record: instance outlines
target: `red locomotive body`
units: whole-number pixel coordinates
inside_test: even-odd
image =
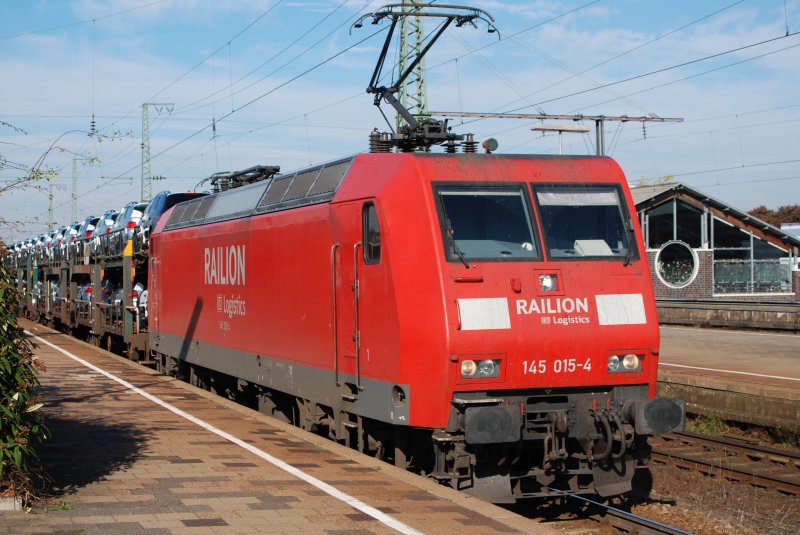
[[[219,389],[220,377],[234,378],[256,391],[260,407],[310,429],[324,430],[334,439],[498,502],[549,494],[552,488],[609,495],[629,490],[634,468],[646,453],[645,435],[677,429],[684,421],[680,401],[654,398],[659,344],[656,311],[641,235],[623,173],[611,158],[403,153],[361,155],[180,204],[160,220],[151,240],[149,295],[150,346],[166,370],[191,369],[194,382]]]

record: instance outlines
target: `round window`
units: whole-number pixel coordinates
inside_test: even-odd
[[[655,270],[658,277],[665,285],[675,288],[680,288],[689,285],[695,278],[697,274],[699,265],[698,259],[696,253],[688,244],[678,241],[672,241],[664,244],[657,253],[655,260]]]

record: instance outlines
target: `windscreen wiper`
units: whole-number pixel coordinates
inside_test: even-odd
[[[628,247],[627,245],[623,266],[627,266],[631,264],[632,254],[632,248],[635,242],[635,235],[633,231],[633,226],[632,219],[628,218],[625,224],[627,234],[628,238]]]
[[[450,220],[446,213],[446,209],[442,201],[442,210],[445,218],[446,228],[445,230],[449,245],[453,248],[452,249],[468,270],[470,266],[468,262],[460,249],[457,244],[454,238],[454,231],[451,225]]]
[[[468,262],[460,249],[457,244],[453,236],[453,229],[448,226],[446,230],[448,237],[450,243],[453,249],[453,250],[468,270],[470,266]]]

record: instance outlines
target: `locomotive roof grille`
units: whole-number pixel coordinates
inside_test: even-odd
[[[288,175],[274,179],[272,184],[257,206],[256,213],[267,213],[306,205],[326,202],[330,201],[341,183],[343,177],[350,165],[353,158],[332,162],[324,166],[299,171],[292,175]]]
[[[354,158],[349,157],[288,174],[274,177],[263,181],[229,190],[217,194],[195,199],[178,204],[173,211],[164,229],[169,230],[212,223],[285,210],[308,205],[331,202]]]
[[[209,211],[215,200],[214,197],[205,197],[198,199],[199,202],[195,201],[198,205],[194,218],[198,219],[204,219]]]

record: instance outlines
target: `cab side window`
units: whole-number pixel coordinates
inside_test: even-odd
[[[378,220],[376,209],[374,204],[370,202],[365,204],[362,211],[363,247],[364,262],[367,264],[376,264],[380,262],[381,248],[381,241],[380,226]]]

